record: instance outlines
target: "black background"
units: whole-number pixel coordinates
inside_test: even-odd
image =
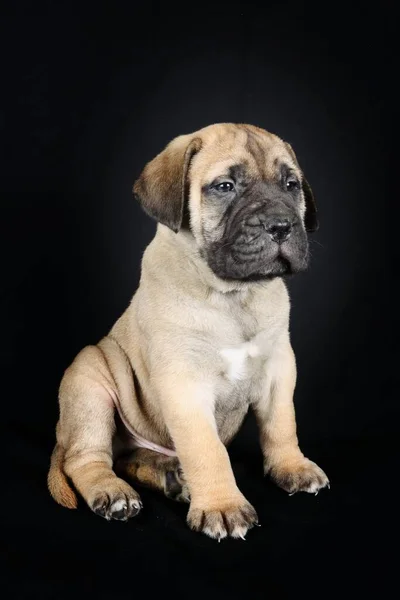
[[[361,593],[376,588],[384,598],[391,573],[398,466],[394,352],[389,347],[391,297],[387,271],[394,258],[390,245],[396,235],[396,220],[386,204],[397,184],[392,135],[395,79],[393,15],[386,4],[273,2],[187,3],[70,3],[12,2],[2,12],[2,180],[5,190],[1,195],[2,321],[2,480],[2,549],[7,570],[6,598],[70,598],[83,592],[95,598],[124,598],[159,594],[190,597],[253,598]],[[312,237],[311,269],[289,282],[292,300],[292,339],[298,362],[297,410],[299,437],[303,450],[326,470],[332,487],[315,498],[306,494],[290,497],[263,478],[255,425],[251,416],[230,450],[238,485],[257,509],[263,527],[249,532],[246,542],[229,540],[219,544],[189,530],[185,524],[186,508],[142,489],[143,513],[127,524],[105,522],[82,505],[77,512],[57,507],[46,491],[46,477],[58,412],[57,389],[64,370],[83,346],[99,341],[126,307],[138,283],[141,254],[156,229],[131,198],[131,185],[145,163],[172,138],[218,121],[249,122],[275,132],[292,144],[317,198],[321,227]]]

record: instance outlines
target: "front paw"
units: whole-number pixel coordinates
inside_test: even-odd
[[[189,526],[196,531],[202,532],[210,537],[219,541],[226,537],[239,538],[244,539],[249,529],[258,524],[258,518],[255,509],[247,502],[245,498],[241,498],[240,500],[224,503],[219,506],[206,507],[191,505],[187,519]]]
[[[113,520],[126,521],[139,513],[142,507],[142,503],[138,494],[127,484],[117,479],[108,486],[104,486],[104,490],[97,492],[89,503],[90,508],[98,515],[108,520]]]
[[[270,473],[271,477],[277,485],[292,495],[297,492],[305,492],[318,494],[319,490],[326,487],[330,487],[329,481],[326,475],[318,465],[306,458],[301,459],[303,460],[298,461],[291,465],[276,466],[271,468]]]

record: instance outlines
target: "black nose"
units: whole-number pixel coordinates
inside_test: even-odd
[[[282,243],[290,237],[292,229],[292,223],[288,219],[280,218],[274,218],[266,224],[265,228],[272,240],[278,243]]]

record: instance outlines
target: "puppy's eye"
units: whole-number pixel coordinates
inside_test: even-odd
[[[233,182],[225,181],[220,183],[219,183],[213,187],[218,191],[221,192],[229,192],[233,190],[234,188]]]
[[[287,191],[292,191],[298,187],[298,183],[297,179],[292,178],[288,178],[285,185]]]

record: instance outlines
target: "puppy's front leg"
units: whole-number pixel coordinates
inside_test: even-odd
[[[184,378],[180,381],[163,378],[162,407],[165,420],[173,441],[189,488],[191,501],[187,520],[190,527],[219,540],[227,536],[244,538],[249,528],[257,523],[257,515],[254,509],[247,501],[237,487],[226,448],[219,438],[213,410],[214,406],[213,390],[207,384],[190,381]]]
[[[328,479],[324,472],[313,462],[305,458],[298,445],[293,397],[296,380],[296,365],[293,350],[286,335],[266,365],[266,389],[261,390],[255,403],[254,407],[260,431],[261,446],[264,457],[264,469],[278,485],[291,494],[300,491],[315,493],[320,489],[329,485]]]

